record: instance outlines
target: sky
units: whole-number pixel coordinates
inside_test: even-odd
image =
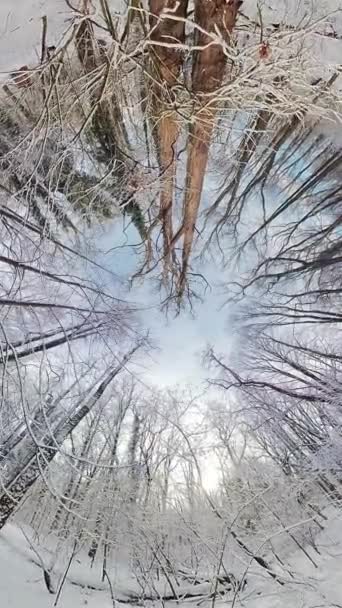
[[[144,363],[145,371],[144,375],[147,380],[162,386],[178,384],[184,385],[189,384],[201,386],[206,380],[207,372],[202,363],[202,354],[206,346],[213,343],[218,351],[228,352],[231,341],[229,326],[230,310],[228,306],[222,307],[226,295],[220,295],[220,288],[217,283],[225,275],[212,263],[201,269],[206,277],[210,278],[211,286],[202,302],[195,303],[194,315],[187,309],[177,316],[171,311],[168,315],[159,309],[159,294],[153,291],[152,283],[148,280],[142,285],[135,284],[132,290],[126,294],[127,299],[138,303],[139,315],[143,327],[150,329],[152,342],[157,347],[152,352],[149,359]],[[96,244],[104,253],[99,255],[99,259],[103,265],[125,279],[136,270],[136,260],[131,248],[117,249],[126,237],[122,237],[122,220],[104,230],[99,229]],[[137,242],[137,234],[133,226],[125,232],[129,243]],[[113,292],[118,288],[115,281],[112,285]]]

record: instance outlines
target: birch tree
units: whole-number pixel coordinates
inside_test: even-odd
[[[126,365],[139,346],[137,345],[116,365],[103,374],[101,382],[95,381],[89,392],[90,396],[75,403],[71,410],[54,424],[52,420],[47,420],[48,431],[37,437],[28,431],[28,437],[23,439],[19,444],[16,451],[10,453],[10,458],[13,459],[13,465],[6,466],[2,494],[0,498],[1,526],[5,524],[10,515],[39,475],[49,464],[70,434],[91,411],[112,381]]]

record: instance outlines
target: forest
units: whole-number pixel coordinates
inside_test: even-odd
[[[342,350],[342,0],[41,0],[18,0],[15,7],[5,0],[0,15],[0,226],[0,605],[6,608],[98,608],[190,606],[208,608],[341,608],[342,604]]]

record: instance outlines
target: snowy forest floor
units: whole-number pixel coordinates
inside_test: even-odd
[[[50,595],[44,584],[42,570],[23,552],[19,553],[18,548],[11,544],[5,529],[0,538],[0,606],[4,608],[18,608],[22,606],[29,608],[47,608],[54,606],[56,595]],[[67,582],[63,590],[63,595],[60,599],[59,604],[61,608],[77,608],[87,606],[91,608],[109,608],[113,606],[110,597],[103,592],[94,592]],[[23,540],[23,550],[25,547]]]
[[[250,608],[295,608],[342,607],[342,524],[340,511],[330,510],[325,529],[316,539],[317,552],[313,552],[312,547],[308,551],[316,565],[311,564],[302,552],[294,552],[289,561],[289,577],[283,586],[271,581],[253,567],[249,568],[247,577],[248,583],[243,592],[235,597],[234,591],[214,603],[218,608],[232,605]],[[13,525],[7,525],[0,535],[0,606],[5,608],[48,608],[56,605],[56,595],[50,595],[44,583],[42,568],[37,565],[37,559],[21,531]],[[110,589],[95,590],[86,586],[95,587],[94,576],[88,566],[78,563],[70,572],[57,603],[60,608],[77,608],[85,606],[92,608],[109,608],[113,607]],[[197,606],[212,605],[212,600],[206,601],[198,598],[183,600],[182,603]],[[116,599],[115,603],[118,608],[121,604],[120,599]],[[168,602],[169,608],[177,602]],[[114,582],[113,587],[114,595],[117,590]],[[122,605],[129,605],[126,599]],[[121,586],[119,597],[123,591]]]

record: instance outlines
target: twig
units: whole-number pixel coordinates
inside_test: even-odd
[[[10,99],[14,102],[17,107],[23,114],[27,120],[31,120],[32,119],[32,115],[30,113],[23,105],[16,96],[10,89],[6,83],[3,87],[3,90]]]
[[[116,608],[116,601],[115,599],[113,587],[106,569],[105,570],[104,568],[103,573],[108,582],[110,590],[111,597],[113,605],[113,608]]]
[[[42,30],[41,52],[41,64],[43,64],[46,59],[47,55],[47,46],[46,42],[47,38],[47,17],[45,14],[42,18],[43,29]]]
[[[74,546],[70,557],[67,566],[65,570],[60,584],[58,590],[56,598],[54,603],[54,607],[57,606],[60,596],[66,580],[67,575],[69,571],[74,557],[76,553],[77,543],[77,539],[75,539]]]
[[[19,526],[20,529],[23,535],[30,546],[31,550],[34,552],[38,559],[40,563],[41,567],[43,571],[44,581],[48,590],[50,594],[55,594],[55,591],[52,585],[51,576],[49,571],[45,566],[43,559],[34,546],[32,542],[24,530],[23,527]]]

